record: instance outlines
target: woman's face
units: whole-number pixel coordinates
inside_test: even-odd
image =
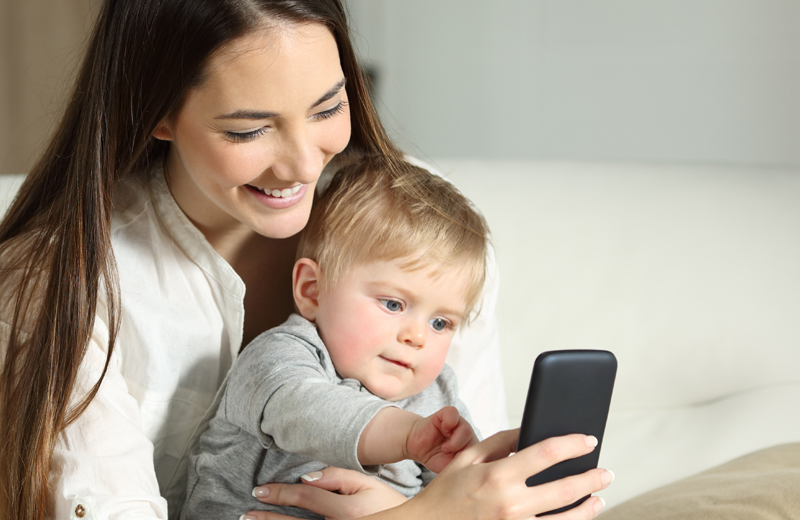
[[[214,237],[248,229],[271,238],[285,238],[298,233],[306,224],[311,207],[315,186],[324,166],[348,144],[351,128],[344,79],[336,43],[330,31],[318,24],[291,25],[277,24],[236,40],[210,57],[204,84],[189,91],[183,107],[177,117],[162,122],[154,133],[156,138],[172,141],[167,163],[167,173],[172,193],[182,210],[210,240]]]

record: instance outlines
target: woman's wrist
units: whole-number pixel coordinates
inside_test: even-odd
[[[420,495],[416,495],[405,502],[392,508],[377,512],[359,520],[398,520],[417,519],[424,520],[430,518],[442,519],[444,517],[438,516],[432,516],[433,511],[423,506],[425,501]]]

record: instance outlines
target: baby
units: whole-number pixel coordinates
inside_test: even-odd
[[[307,226],[303,231],[293,272],[293,291],[297,311],[282,325],[263,333],[245,348],[233,366],[218,409],[190,458],[187,496],[181,518],[231,518],[251,510],[269,510],[301,518],[321,518],[306,510],[262,504],[250,495],[256,485],[273,482],[296,483],[300,477],[331,465],[373,474],[408,497],[415,495],[462,450],[478,441],[466,409],[457,396],[455,376],[444,360],[457,329],[471,318],[484,282],[488,230],[484,220],[449,182],[407,163],[395,172],[378,159],[366,159],[337,173],[324,195],[316,202]]]

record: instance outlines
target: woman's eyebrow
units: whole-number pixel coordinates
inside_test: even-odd
[[[216,116],[215,119],[236,119],[259,120],[274,118],[278,117],[278,114],[274,112],[267,112],[252,110],[238,110],[227,114]]]
[[[338,82],[327,92],[310,107],[313,108],[319,105],[332,98],[345,86],[346,82],[346,78],[343,78]]]
[[[216,116],[215,119],[234,119],[261,120],[275,118],[279,117],[279,113],[242,109],[226,114]],[[335,96],[346,84],[346,79],[344,78],[338,82],[312,105],[311,109],[321,104]]]

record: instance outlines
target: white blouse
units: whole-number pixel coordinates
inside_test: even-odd
[[[117,187],[112,225],[112,243],[119,274],[122,301],[121,326],[109,368],[99,392],[84,414],[61,434],[51,461],[51,488],[54,494],[54,517],[58,519],[159,519],[176,518],[185,487],[187,452],[215,407],[215,397],[241,347],[243,327],[245,285],[229,264],[223,260],[184,215],[169,192],[160,169],[151,175],[127,179]],[[454,339],[448,358],[458,377],[461,396],[485,436],[506,427],[506,415],[495,312],[497,293],[496,265],[492,257],[490,275],[483,295],[481,315]],[[100,377],[107,354],[108,330],[105,299],[100,297],[93,336],[80,371],[76,398],[84,395]]]

